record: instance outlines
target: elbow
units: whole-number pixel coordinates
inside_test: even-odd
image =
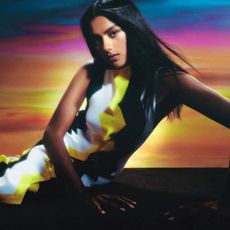
[[[45,145],[51,142],[56,141],[60,139],[63,139],[64,136],[60,134],[58,133],[60,132],[55,131],[55,130],[48,126],[45,131],[43,135],[43,140]]]
[[[52,144],[53,140],[52,142],[53,138],[51,137],[53,136],[50,130],[47,128],[44,133],[43,136],[43,143],[46,148],[51,144]]]
[[[47,151],[48,156],[52,159],[56,153],[56,149],[60,147],[60,145],[63,141],[63,136],[60,135],[52,129],[48,127],[47,128],[43,135],[43,143]]]
[[[46,140],[49,140],[52,135],[51,132],[52,131],[48,128],[50,127],[46,128],[46,129],[43,135],[43,141],[46,142],[48,141]]]

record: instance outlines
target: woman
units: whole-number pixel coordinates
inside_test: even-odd
[[[153,33],[136,7],[130,0],[98,0],[91,5],[81,18],[81,28],[93,58],[94,62],[82,66],[74,77],[61,100],[45,131],[43,139],[20,157],[11,158],[1,155],[2,165],[0,184],[0,200],[5,203],[20,204],[27,190],[38,191],[39,183],[56,177],[62,179],[66,186],[82,196],[83,200],[95,206],[102,214],[106,212],[101,203],[108,203],[124,211],[126,207],[134,208],[135,202],[125,197],[105,194],[91,194],[87,187],[108,183],[122,171],[126,162],[132,154],[146,139],[160,121],[166,116],[175,116],[179,117],[182,104],[189,106],[230,129],[230,101],[204,85],[193,77],[185,70],[173,61],[166,53],[170,53],[180,58],[189,65],[182,57],[169,47]],[[85,97],[87,100],[87,105],[85,111],[78,111]]]

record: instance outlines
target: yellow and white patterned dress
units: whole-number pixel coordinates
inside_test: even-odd
[[[80,111],[73,124],[65,135],[64,140],[65,145],[74,163],[77,163],[76,170],[81,169],[80,175],[83,183],[86,187],[107,183],[122,170],[126,161],[132,153],[133,147],[142,129],[143,131],[144,117],[143,110],[140,101],[140,96],[135,85],[130,82],[131,72],[130,67],[127,66],[119,70],[105,69],[102,78],[92,82],[87,95],[87,106],[85,111]],[[25,151],[20,156],[8,157],[4,155],[0,155],[0,202],[12,204],[21,204],[25,195],[27,190],[35,192],[39,190],[39,182],[46,181],[55,178],[55,172],[42,141],[41,141],[30,149]],[[95,160],[98,163],[93,171],[90,168]],[[95,158],[93,156],[100,156]]]

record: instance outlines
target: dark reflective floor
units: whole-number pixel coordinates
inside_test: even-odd
[[[22,206],[0,205],[0,230],[17,229],[81,229],[88,229],[145,230],[151,229],[160,230],[174,229],[181,230],[202,230],[206,229],[225,230],[230,230],[230,216],[226,211],[225,213],[199,206],[204,201],[214,200],[220,197],[223,191],[227,173],[227,169],[125,169],[123,173],[113,182],[109,185],[94,189],[94,193],[101,191],[126,196],[138,202],[136,208],[124,213],[115,209],[110,210],[107,214],[102,216],[95,211],[82,205],[78,200],[74,194],[67,193],[55,180],[42,185],[38,194],[27,194],[24,202]],[[187,205],[178,208],[186,203]]]

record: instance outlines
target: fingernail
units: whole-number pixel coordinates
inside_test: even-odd
[[[170,214],[170,212],[165,212],[166,213],[162,214],[166,216]]]
[[[130,208],[136,208],[132,205],[129,205]]]
[[[175,217],[171,217],[167,219],[170,221],[174,221],[175,219]]]
[[[105,211],[101,211],[101,214],[105,214],[106,212]]]
[[[121,211],[127,211],[123,208],[120,208]]]

